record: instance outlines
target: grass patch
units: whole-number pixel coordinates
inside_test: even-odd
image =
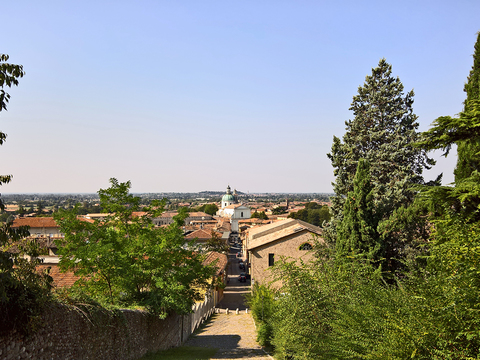
[[[183,347],[172,348],[164,351],[160,351],[156,353],[148,354],[141,358],[141,360],[196,360],[211,359],[216,353],[219,349],[211,348],[199,347],[181,346]]]

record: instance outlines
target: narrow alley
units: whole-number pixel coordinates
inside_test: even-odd
[[[273,359],[262,348],[256,341],[256,332],[254,322],[251,314],[246,312],[246,307],[244,299],[244,295],[250,291],[250,279],[245,282],[241,282],[237,279],[242,271],[239,266],[240,259],[236,257],[236,253],[240,251],[240,247],[232,246],[230,250],[228,268],[229,280],[224,292],[224,297],[218,306],[220,313],[214,315],[194,334],[189,338],[185,345],[189,346],[210,347],[219,349],[215,356],[211,359],[251,359],[262,360]],[[240,314],[235,314],[238,308]],[[229,314],[226,313],[228,308]]]

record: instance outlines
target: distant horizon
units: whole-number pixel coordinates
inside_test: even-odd
[[[6,1],[2,6],[3,14],[22,14],[2,17],[3,28],[11,30],[2,39],[1,53],[10,55],[9,63],[23,65],[25,75],[16,87],[4,89],[11,95],[7,111],[0,112],[0,128],[9,138],[0,148],[2,163],[0,174],[13,174],[13,181],[0,187],[0,192],[7,194],[89,194],[109,186],[108,179],[114,177],[121,181],[131,180],[133,193],[147,193],[146,189],[167,189],[161,192],[199,192],[184,189],[224,188],[227,184],[241,186],[250,193],[298,193],[283,189],[298,189],[299,193],[333,192],[334,170],[328,157],[334,137],[342,138],[345,133],[345,122],[355,117],[350,108],[352,99],[382,58],[392,65],[392,76],[400,78],[406,92],[415,91],[413,110],[418,117],[418,131],[426,131],[439,116],[454,116],[462,111],[465,98],[463,88],[473,64],[472,56],[479,25],[480,1],[467,0],[426,2],[419,1],[386,2],[378,0],[337,2],[311,1],[294,2],[262,1],[222,2],[207,0],[117,2]],[[452,182],[457,153],[454,149],[448,159],[441,159],[425,180],[431,180],[444,172],[444,184]]]
[[[89,195],[98,194],[95,192],[65,192],[59,193],[51,192],[47,192],[15,193],[9,193],[3,192],[0,194],[0,198],[5,195]],[[334,192],[250,192],[246,193],[241,191],[239,192],[245,195],[261,195],[265,194],[276,195],[288,195],[303,194],[334,195]],[[135,195],[148,194],[199,194],[203,192],[216,192],[223,193],[219,190],[204,190],[196,192],[190,191],[183,192],[178,191],[160,192],[131,192],[129,193]]]

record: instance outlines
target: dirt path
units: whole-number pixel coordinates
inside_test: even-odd
[[[234,255],[236,249],[232,249],[229,258],[228,272],[229,276],[229,282],[224,292],[224,297],[218,305],[221,313],[215,314],[202,326],[200,330],[190,337],[185,344],[187,346],[195,346],[216,348],[220,349],[212,359],[246,359],[265,360],[274,358],[267,355],[256,341],[256,332],[254,323],[250,314],[245,311],[246,307],[244,303],[244,295],[250,291],[250,282],[240,283],[237,278],[241,271],[238,266],[239,262]],[[231,313],[226,314],[227,307]],[[234,313],[239,308],[239,314]]]

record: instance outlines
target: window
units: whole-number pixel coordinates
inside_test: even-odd
[[[269,267],[274,265],[274,255],[273,253],[269,253],[269,257],[268,261],[269,265],[268,265]]]
[[[241,217],[243,217],[243,212],[241,212]]]
[[[303,243],[305,244],[300,245],[299,250],[312,250],[312,245],[308,243]]]

